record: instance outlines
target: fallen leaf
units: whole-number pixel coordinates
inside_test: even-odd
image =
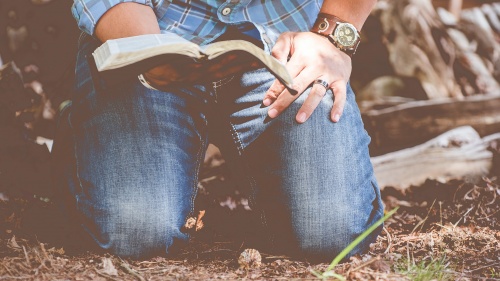
[[[18,244],[16,240],[15,234],[11,239],[9,239],[7,246],[12,249],[19,250],[23,249],[18,245]]]
[[[196,224],[196,218],[192,217],[189,217],[184,226],[187,229],[192,229]]]
[[[109,258],[104,258],[106,257],[102,258],[102,268],[103,268],[100,272],[107,275],[112,276],[116,276],[118,275],[118,271],[117,270],[114,266],[112,260]]]
[[[379,258],[377,258],[374,262],[370,264],[370,268],[376,271],[381,272],[387,273],[390,272],[391,268],[385,261]]]

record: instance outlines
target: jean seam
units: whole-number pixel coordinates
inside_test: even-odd
[[[75,168],[76,176],[80,190],[80,194],[84,193],[83,185],[81,179],[80,175],[80,171],[79,158],[77,154],[77,143],[76,139],[75,130],[71,121],[72,113],[73,112],[69,112],[67,119],[69,127],[71,131],[71,134],[74,140],[74,144],[73,148],[75,161]],[[79,197],[79,196],[76,193],[77,205],[78,207]]]
[[[190,211],[186,218],[184,220],[184,225],[186,224],[188,219],[192,216],[194,216],[195,206],[195,202],[198,191],[199,183],[198,185],[200,166],[201,168],[201,163],[203,159],[203,153],[206,149],[205,147],[206,141],[201,135],[199,139],[200,141],[200,146],[198,150],[195,165],[196,168],[194,174],[193,189],[193,193],[191,197],[190,204]],[[188,238],[192,236],[188,233]],[[204,120],[206,124],[206,119],[204,119]]]
[[[265,210],[262,208],[260,208],[255,197],[256,192],[257,188],[257,184],[254,177],[249,175],[250,181],[251,194],[251,198],[249,198],[249,204],[253,205],[254,206],[258,209],[260,214],[259,215],[261,224],[264,229],[264,232],[266,232],[268,236],[269,237],[267,237],[271,245],[271,248],[275,248],[274,236],[273,236],[269,230],[266,217]]]
[[[384,213],[383,202],[381,199],[380,191],[378,185],[372,180],[370,180],[371,184],[375,194],[375,199],[378,205],[379,205],[377,209],[377,215],[383,216]]]
[[[235,77],[234,74],[233,76],[224,78],[220,80],[212,82],[212,84],[214,89],[217,88],[221,87],[231,82]]]
[[[229,124],[231,127],[231,136],[233,140],[236,145],[237,150],[239,155],[241,156],[243,153],[243,147],[241,139],[233,123],[229,122]]]
[[[79,38],[78,39],[78,45],[76,46],[80,46],[81,44],[81,40],[82,42],[83,38],[85,38],[87,34],[86,32],[82,31],[80,34]]]

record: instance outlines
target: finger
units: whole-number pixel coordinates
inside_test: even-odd
[[[299,93],[293,96],[289,91],[285,89],[277,98],[268,111],[269,118],[275,118],[278,116],[305,91],[312,81],[314,80],[313,75],[310,71],[304,70],[295,78],[293,86],[295,90]]]
[[[291,36],[286,33],[279,37],[276,43],[273,47],[270,54],[283,64],[286,64],[290,56],[291,50]],[[279,80],[275,80],[271,86],[268,90],[263,100],[263,105],[268,106],[274,102],[278,96],[282,93],[285,88]]]
[[[304,123],[312,114],[325,95],[328,89],[323,86],[324,85],[318,84],[313,84],[311,89],[304,103],[299,110],[296,116],[296,121],[300,123]],[[329,81],[324,79],[322,80]]]
[[[275,102],[278,97],[283,93],[286,88],[279,80],[275,80],[269,89],[267,90],[263,100],[263,105],[268,106]],[[296,57],[292,56],[290,60],[287,62],[286,67],[289,73],[293,80],[293,87],[297,90],[295,85],[298,81],[295,81],[297,77],[303,70],[305,66],[304,62]],[[302,93],[305,89],[305,87],[302,91],[298,91],[298,93]],[[302,87],[297,87],[300,88]]]
[[[331,120],[334,122],[338,122],[340,119],[342,115],[346,101],[346,92],[347,82],[343,80],[339,80],[332,83],[331,88],[333,90],[334,96],[334,103],[333,107],[331,111]]]

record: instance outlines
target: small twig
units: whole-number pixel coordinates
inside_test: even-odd
[[[410,271],[410,254],[409,247],[409,243],[407,240],[407,270]]]
[[[136,271],[130,267],[129,266],[127,263],[122,260],[122,263],[120,265],[126,272],[136,277],[137,279],[141,281],[145,281],[145,278]]]
[[[487,216],[481,219],[485,219],[486,219],[498,213],[499,211],[500,213],[500,209],[498,209],[498,210]],[[480,219],[482,218],[478,218]]]
[[[22,279],[30,279],[34,276],[29,276],[30,275],[26,276],[0,276],[0,280],[5,280]]]
[[[117,281],[119,280],[107,274],[105,274],[99,271],[100,270],[95,270],[96,273],[101,276],[107,279],[111,279],[112,280]]]
[[[10,270],[5,264],[1,263],[1,264],[6,270],[9,274],[9,275],[13,276],[16,274],[13,274]]]
[[[159,272],[157,271],[163,272],[167,271],[172,267],[150,267],[146,268],[139,268],[135,270],[139,273],[140,272],[144,272],[148,271],[149,272],[154,270],[154,272]]]
[[[439,200],[440,214],[440,224],[442,225],[443,224],[442,215],[442,203],[444,202],[440,201]]]
[[[469,215],[467,214],[475,208],[473,207],[469,208],[462,216],[454,225],[453,225],[455,228],[462,219],[463,218],[467,215]],[[464,221],[465,223],[465,218]]]
[[[50,260],[50,259],[46,251],[45,247],[43,243],[40,243],[40,247],[44,256],[44,257],[46,260]]]
[[[23,249],[26,261],[28,267],[31,269],[31,266],[27,251],[26,250],[25,246],[23,245],[22,247]]]
[[[287,256],[274,256],[270,255],[268,256],[263,258],[266,259],[291,259],[291,257]],[[262,253],[261,254],[262,256]]]
[[[378,258],[373,258],[365,262],[353,269],[348,271],[346,274],[346,276],[350,276],[349,275],[350,272],[354,272],[378,260],[380,260],[380,257],[376,257]]]
[[[472,272],[480,270],[486,268],[493,266],[493,265],[500,264],[500,262],[497,262],[484,266],[471,270],[467,271],[468,273],[472,273]]]
[[[423,228],[423,226],[428,218],[429,218],[430,212],[431,212],[436,201],[437,200],[434,200],[426,216],[423,220],[419,221],[412,231],[411,234],[413,234],[419,226],[421,226],[420,230],[424,229]]]
[[[384,254],[387,254],[389,252],[392,245],[392,237],[391,235],[385,226],[384,225],[383,229],[387,235],[388,239],[388,245],[385,251],[384,250]]]

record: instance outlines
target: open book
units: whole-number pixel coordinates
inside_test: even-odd
[[[263,50],[251,43],[243,40],[232,40],[215,42],[204,46],[200,46],[172,33],[152,34],[109,40],[96,49],[92,55],[93,60],[88,60],[94,73],[106,83],[111,84],[126,80],[145,72],[154,67],[166,63],[173,65],[180,65],[187,62],[211,63],[223,58],[226,54],[235,54],[242,59],[241,63],[249,62],[249,55],[255,62],[255,58],[264,67],[265,67],[286,87],[294,94],[296,93],[292,88],[292,79],[284,65]]]

